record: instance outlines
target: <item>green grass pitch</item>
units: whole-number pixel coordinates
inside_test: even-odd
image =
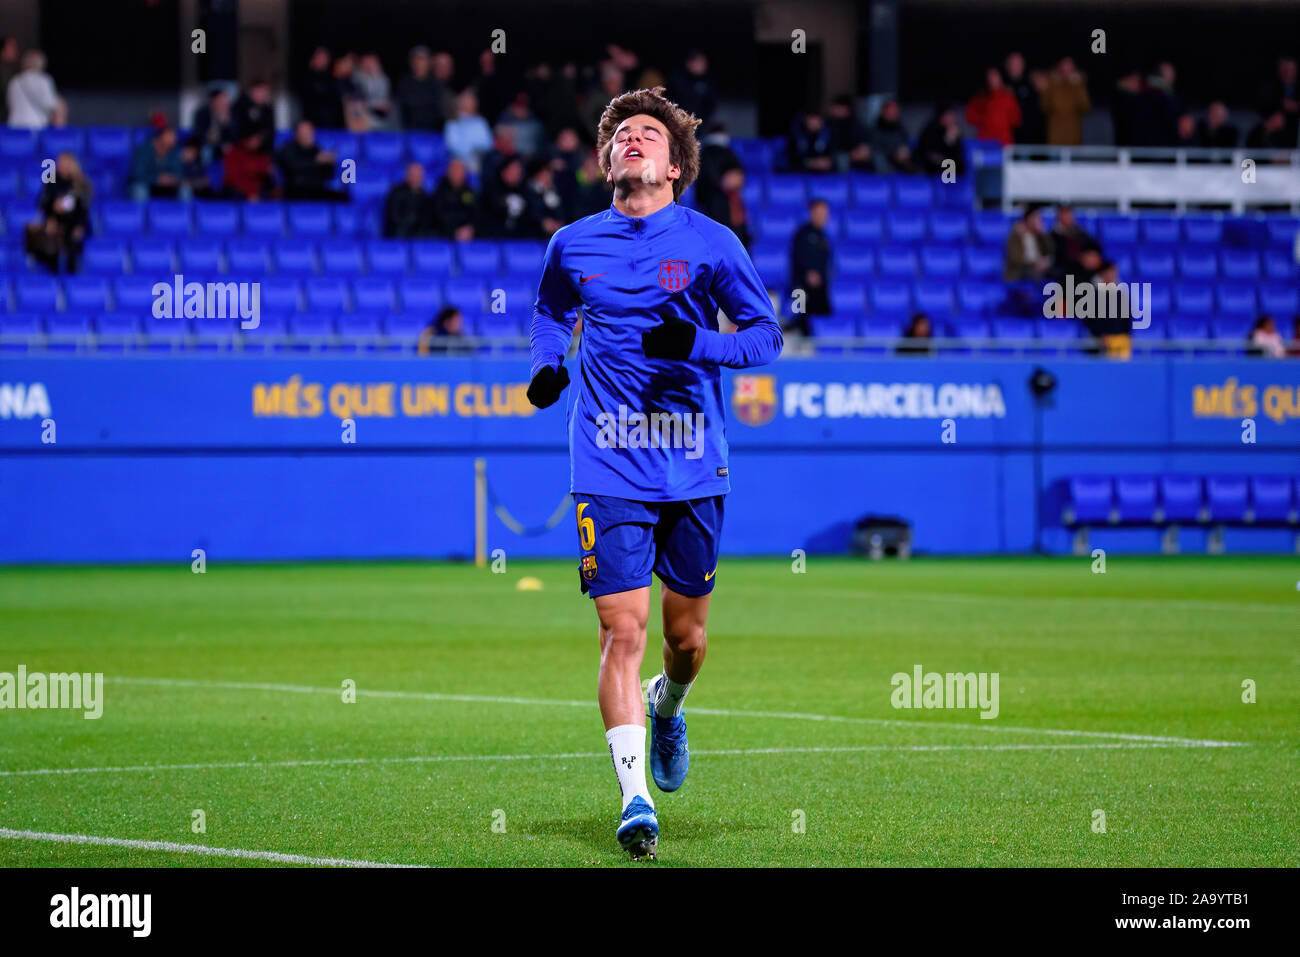
[[[161,567],[0,569],[0,672],[104,672],[105,705],[99,721],[72,711],[0,710],[0,850],[0,866],[275,866],[284,862],[12,837],[26,831],[410,865],[731,866],[1298,866],[1300,856],[1300,560],[1282,557],[1111,557],[1105,574],[1092,573],[1092,559],[934,559],[876,563],[812,557],[803,575],[781,560],[723,560],[712,603],[708,660],[687,704],[693,766],[681,791],[655,795],[662,829],[657,863],[632,865],[613,840],[619,802],[595,699],[597,646],[592,603],[579,596],[573,562],[511,562],[505,575],[451,564],[222,565]],[[970,710],[895,710],[889,678],[918,664],[927,671],[998,672],[1001,714],[989,722]],[[643,678],[658,669],[657,608]],[[541,578],[542,591],[517,590],[524,575]],[[344,680],[356,681],[357,702],[342,701]],[[1255,682],[1256,703],[1242,702],[1244,680]],[[200,808],[206,830],[191,829]]]

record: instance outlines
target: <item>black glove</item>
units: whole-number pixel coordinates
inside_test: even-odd
[[[673,315],[668,315],[660,325],[642,333],[643,352],[649,358],[685,360],[689,358],[696,338],[697,327],[694,323]]]
[[[532,379],[527,391],[527,397],[532,405],[539,409],[544,409],[555,403],[570,381],[567,370],[562,364],[555,367],[542,367]]]

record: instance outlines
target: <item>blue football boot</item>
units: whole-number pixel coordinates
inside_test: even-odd
[[[645,857],[655,860],[657,847],[658,827],[656,811],[646,800],[638,796],[633,798],[624,811],[617,832],[617,837],[620,843],[630,854],[635,861]]]
[[[687,742],[687,726],[683,716],[660,717],[656,714],[654,704],[657,697],[657,689],[664,676],[660,674],[650,679],[647,686],[647,716],[650,729],[650,763],[652,776],[656,784],[662,791],[671,792],[681,788],[689,767],[689,754]]]

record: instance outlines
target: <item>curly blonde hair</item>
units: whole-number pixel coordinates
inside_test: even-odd
[[[669,161],[680,168],[682,175],[672,183],[675,202],[683,192],[698,177],[700,165],[700,147],[694,131],[703,121],[664,97],[664,87],[658,86],[652,88],[635,90],[613,98],[605,108],[598,127],[596,147],[602,176],[608,175],[611,167],[611,153],[614,134],[620,124],[632,115],[645,114],[663,123],[669,135]]]

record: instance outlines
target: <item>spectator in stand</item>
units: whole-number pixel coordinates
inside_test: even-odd
[[[1178,117],[1176,122],[1175,139],[1172,145],[1180,149],[1199,148],[1201,144],[1201,140],[1195,116],[1189,112]]]
[[[806,316],[828,314],[832,311],[828,291],[829,272],[832,258],[830,244],[826,232],[830,214],[828,202],[814,198],[809,204],[809,220],[799,228],[793,236],[791,250],[791,287],[794,292],[804,292],[804,310],[785,328],[799,331],[805,335],[811,335]]]
[[[459,241],[474,239],[479,215],[479,200],[468,183],[466,166],[462,160],[452,160],[448,164],[445,172],[432,196],[433,229],[436,235]]]
[[[393,117],[390,80],[384,71],[378,55],[374,53],[366,53],[360,57],[353,79],[365,109],[369,130],[383,130],[393,128]]]
[[[1116,302],[1116,308],[1096,309],[1097,313],[1106,311],[1107,315],[1096,315],[1083,321],[1091,336],[1100,341],[1101,351],[1107,358],[1127,360],[1132,356],[1132,318],[1125,288],[1121,286],[1113,289],[1119,282],[1118,267],[1113,261],[1103,261],[1093,280],[1098,289],[1096,295],[1096,302]]]
[[[1053,263],[1050,276],[1056,281],[1064,282],[1067,275],[1074,275],[1077,282],[1081,276],[1090,277],[1095,271],[1100,261],[1090,269],[1085,268],[1085,257],[1091,251],[1099,254],[1100,246],[1096,239],[1079,225],[1070,204],[1061,204],[1057,210],[1055,221],[1050,234],[1053,250]]]
[[[714,83],[708,71],[708,59],[702,51],[695,49],[688,52],[682,67],[674,71],[668,85],[669,95],[680,107],[700,118],[702,126],[706,126],[716,111],[717,97]]]
[[[1291,343],[1287,355],[1300,357],[1300,314],[1293,319],[1292,336]]]
[[[183,143],[180,149],[181,167],[181,193],[194,198],[207,199],[219,198],[209,176],[207,167],[202,157],[202,145],[198,139],[192,137]]]
[[[812,172],[831,172],[834,168],[834,161],[831,151],[831,135],[819,110],[812,109],[797,115],[793,120],[787,143],[789,168],[793,171]]]
[[[1278,109],[1262,118],[1246,137],[1245,147],[1257,149],[1283,150],[1292,149],[1295,145],[1288,135],[1285,115],[1282,110]]]
[[[352,132],[368,132],[371,128],[370,113],[356,79],[356,56],[349,51],[336,59],[333,66],[333,74],[342,106],[343,127]]]
[[[942,104],[937,110],[935,116],[918,137],[917,155],[922,171],[934,174],[944,173],[950,171],[959,176],[965,173],[965,156],[964,141],[956,110]]]
[[[233,121],[237,140],[242,142],[245,149],[251,146],[257,152],[269,157],[274,145],[275,131],[274,109],[269,81],[260,78],[253,81],[245,92],[236,101],[233,108]]]
[[[93,190],[73,154],[64,151],[56,159],[54,182],[44,184],[38,200],[39,221],[26,225],[25,250],[45,268],[57,274],[63,260],[69,274],[77,272],[89,224],[89,210]]]
[[[1011,145],[1015,140],[1015,132],[1022,122],[1021,110],[1016,95],[1005,87],[1001,72],[995,67],[991,67],[986,71],[985,88],[972,97],[966,108],[966,121],[976,129],[976,137],[983,140],[994,140],[1004,145]]]
[[[206,163],[219,159],[235,140],[237,135],[229,94],[221,87],[215,86],[210,89],[207,104],[196,111],[192,124],[192,139],[199,144],[202,161]]]
[[[20,71],[20,52],[17,38],[13,36],[5,36],[0,41],[0,125],[8,125],[8,115],[7,92],[10,80]]]
[[[1239,129],[1229,121],[1229,113],[1225,104],[1219,100],[1209,103],[1206,118],[1199,127],[1200,146],[1218,149],[1235,149],[1239,141]]]
[[[718,207],[716,200],[717,194],[721,192],[723,177],[729,170],[742,167],[739,158],[730,145],[730,138],[724,123],[718,121],[709,126],[704,136],[700,138],[700,164],[695,186],[695,199],[697,208],[716,219],[711,210],[716,211]]]
[[[1046,137],[1045,120],[1041,106],[1039,92],[1026,72],[1025,58],[1018,52],[1011,52],[1006,58],[1004,65],[1004,79],[1006,87],[1016,99],[1021,115],[1021,123],[1015,130],[1016,143],[1037,144],[1044,142]]]
[[[1270,358],[1284,358],[1287,354],[1286,345],[1272,317],[1265,314],[1257,320],[1250,331],[1249,338],[1254,354]]]
[[[449,156],[463,160],[471,171],[477,173],[481,168],[482,157],[493,145],[492,131],[487,122],[478,112],[478,98],[472,89],[466,89],[460,93],[457,99],[457,116],[445,125],[445,144]]]
[[[523,158],[520,152],[516,147],[514,137],[514,127],[507,125],[498,125],[494,130],[494,135],[491,149],[483,155],[480,165],[480,174],[482,182],[489,182],[493,181],[497,172],[507,160],[518,156]]]
[[[336,154],[332,151],[323,150],[316,141],[314,127],[307,120],[300,120],[295,126],[293,139],[282,147],[276,158],[284,185],[284,196],[289,199],[346,201],[346,194],[332,187],[335,174]]]
[[[1092,109],[1084,76],[1078,71],[1072,58],[1067,56],[1062,58],[1050,75],[1040,98],[1041,105],[1047,120],[1048,144],[1058,146],[1082,145],[1082,120]]]
[[[557,132],[554,143],[549,147],[548,156],[557,175],[557,183],[566,178],[571,179],[581,165],[589,151],[584,149],[580,138],[573,127],[563,127]]]
[[[303,118],[322,129],[341,129],[343,125],[343,111],[337,83],[333,74],[331,53],[326,46],[317,46],[309,60],[300,98]]]
[[[1297,62],[1294,58],[1282,57],[1277,62],[1276,77],[1265,86],[1261,93],[1259,109],[1262,115],[1268,116],[1279,111],[1283,118],[1283,134],[1281,139],[1290,145],[1286,148],[1295,148],[1300,130],[1300,88],[1297,84]]]
[[[913,173],[917,171],[910,147],[909,137],[901,122],[901,112],[898,102],[891,100],[882,104],[871,133],[871,147],[876,173],[894,172]]]
[[[1052,264],[1054,256],[1054,241],[1044,228],[1041,213],[1037,207],[1030,207],[1012,227],[1006,243],[1004,262],[1004,278],[1009,281],[1036,280],[1043,277]]]
[[[10,127],[37,130],[53,125],[61,125],[62,113],[67,112],[58,95],[53,78],[46,71],[46,58],[40,50],[31,49],[21,55],[19,71],[11,78],[7,86],[8,123]]]
[[[567,127],[577,129],[581,122],[575,83],[577,74],[576,65],[569,61],[560,71],[554,71],[548,63],[537,63],[525,76],[525,86],[529,94],[529,100],[549,135],[553,135]]]
[[[425,172],[421,163],[411,162],[406,168],[404,181],[394,186],[386,196],[384,218],[384,237],[391,239],[412,239],[432,235],[434,228],[433,200],[425,187]]]
[[[839,94],[830,105],[827,126],[830,132],[830,147],[836,170],[843,172],[848,170],[871,171],[873,167],[869,133],[856,117],[853,97],[848,94]]]
[[[265,135],[257,132],[251,132],[231,145],[223,157],[223,188],[227,195],[255,202],[269,196],[274,186],[271,157],[260,149]]]
[[[417,343],[417,354],[422,356],[429,355],[466,354],[473,350],[462,341],[464,337],[464,324],[462,312],[452,304],[441,307],[433,322],[421,333]]]
[[[1145,110],[1143,78],[1139,70],[1135,68],[1125,73],[1117,80],[1111,106],[1114,142],[1116,146],[1126,147],[1145,144],[1144,116]]]
[[[527,179],[525,194],[528,201],[528,216],[537,231],[537,238],[549,238],[567,222],[567,214],[562,197],[555,184],[554,170],[545,158],[538,156],[530,160],[527,167]]]
[[[501,65],[496,54],[489,49],[484,49],[479,56],[479,75],[474,84],[481,112],[488,117],[499,117],[513,99],[513,85],[500,69]]]
[[[397,97],[403,129],[410,130],[443,131],[447,118],[447,104],[449,92],[443,84],[432,72],[431,54],[428,47],[421,45],[411,49],[408,60],[410,72],[399,81]]]
[[[526,156],[536,156],[542,152],[545,140],[545,131],[541,123],[532,113],[527,92],[519,91],[497,121],[496,128],[500,129],[503,125],[512,129],[514,146],[518,151]]]
[[[926,314],[918,312],[913,315],[903,333],[903,339],[895,347],[896,354],[903,356],[929,356],[934,354],[933,335],[933,327],[930,319]]]
[[[152,197],[175,198],[188,198],[187,194],[182,196],[182,180],[183,168],[175,130],[165,126],[155,130],[151,138],[137,146],[134,152],[129,179],[129,191],[134,199],[142,201]]]
[[[1170,62],[1164,61],[1157,65],[1156,69],[1147,80],[1145,94],[1147,105],[1145,112],[1146,144],[1153,146],[1168,146],[1177,145],[1179,134],[1179,118],[1183,112],[1181,97],[1176,93],[1176,70]]]
[[[611,204],[611,191],[601,171],[597,154],[593,150],[586,155],[575,176],[576,188],[569,205],[572,219],[577,219],[607,210]]]
[[[533,238],[540,234],[540,226],[531,218],[529,198],[525,190],[525,170],[523,160],[517,156],[507,159],[493,178],[485,181],[482,206],[482,236],[498,238]]]
[[[598,126],[603,112],[609,101],[625,92],[623,70],[610,61],[601,65],[599,76],[599,88],[587,92],[582,110],[582,124],[579,128],[591,137]]]

